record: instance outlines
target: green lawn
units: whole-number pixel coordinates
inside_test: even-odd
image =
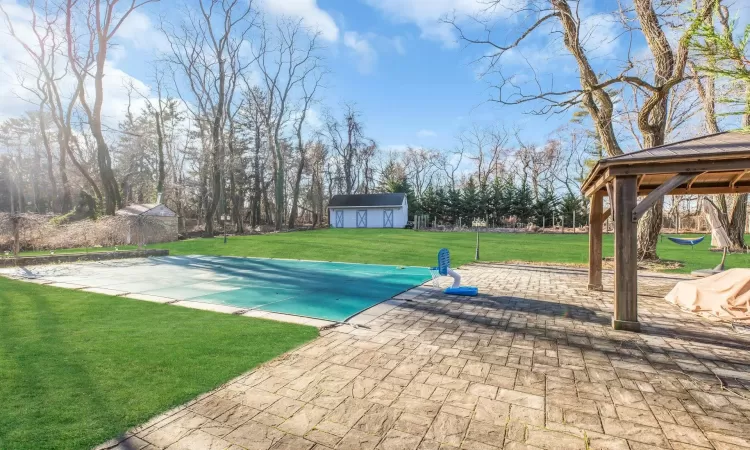
[[[454,267],[474,260],[476,234],[468,232],[416,232],[412,230],[356,229],[320,229],[322,230],[247,236],[230,237],[225,245],[222,237],[188,240],[149,246],[151,248],[167,248],[173,256],[192,254],[265,257],[401,265],[431,266],[436,264],[436,252],[443,247],[450,248]],[[481,235],[481,260],[486,261],[517,261],[584,264],[588,262],[588,234],[485,233]],[[671,271],[686,273],[696,269],[711,268],[720,262],[721,254],[708,251],[710,244],[710,236],[694,248],[676,245],[664,237],[657,250],[661,258],[683,262],[684,266]],[[750,254],[728,255],[728,267],[750,267]],[[613,256],[613,236],[609,234],[604,236],[604,256]],[[68,252],[59,249],[57,253]]]
[[[317,336],[316,328],[209,312],[55,288],[10,280],[0,277],[0,449],[85,449],[101,443],[165,410],[185,402],[260,364]]]
[[[230,237],[227,244],[223,244],[223,238],[196,239],[152,246],[169,249],[172,255],[198,254],[211,255],[249,256],[402,265],[431,266],[436,264],[437,251],[443,247],[449,248],[454,267],[474,260],[476,233],[418,232],[411,230],[354,229],[323,229],[313,231]],[[588,234],[541,234],[487,233],[480,235],[481,260],[486,261],[517,261],[586,264],[588,260]],[[690,246],[680,246],[664,238],[657,248],[662,259],[681,261],[685,266],[673,271],[687,273],[696,269],[713,267],[721,261],[721,255],[708,250],[710,246],[710,236],[692,250]],[[728,255],[728,267],[750,267],[750,254]],[[613,256],[613,235],[604,235],[604,256]]]

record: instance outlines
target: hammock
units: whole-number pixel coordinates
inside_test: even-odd
[[[668,239],[673,242],[679,245],[690,245],[691,247],[701,242],[705,239],[705,235],[697,238],[689,239],[667,236]]]

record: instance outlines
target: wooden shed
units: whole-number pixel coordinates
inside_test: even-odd
[[[408,203],[406,193],[385,193],[383,194],[371,194],[337,195],[333,196],[328,205],[329,213],[329,223],[336,228],[404,228],[408,220]]]
[[[133,243],[145,244],[149,243],[174,241],[178,239],[178,215],[164,204],[132,204],[116,211],[116,215],[127,219],[130,223],[128,235],[126,240],[128,244]]]

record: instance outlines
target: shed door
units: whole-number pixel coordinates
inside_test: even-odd
[[[384,228],[393,228],[393,210],[391,209],[387,209],[383,211],[383,223]]]
[[[335,210],[335,227],[338,228],[343,228],[344,226],[344,215],[342,210]]]
[[[357,211],[357,228],[366,228],[367,226],[367,210],[359,210],[361,211]]]

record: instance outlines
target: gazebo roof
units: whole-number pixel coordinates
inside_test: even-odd
[[[615,175],[638,175],[638,196],[647,194],[671,179],[677,174],[694,174],[669,192],[673,194],[695,193],[702,194],[750,192],[750,133],[739,131],[730,131],[699,137],[599,160],[582,186],[582,191],[589,196],[601,190],[606,190],[607,184],[611,182]]]

